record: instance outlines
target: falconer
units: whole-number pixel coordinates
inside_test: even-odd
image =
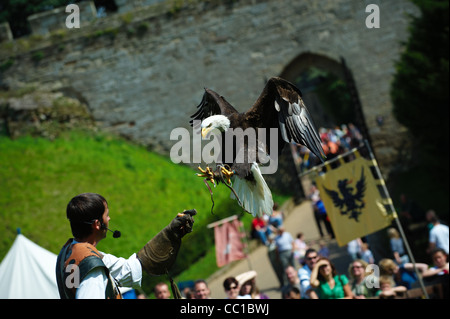
[[[166,274],[175,261],[176,257],[181,245],[181,240],[183,236],[192,231],[194,221],[193,217],[196,213],[195,209],[189,210],[179,214],[137,253],[133,253],[128,259],[118,257],[98,251],[96,246],[107,234],[110,218],[107,200],[102,196],[94,193],[85,193],[75,196],[68,204],[66,212],[74,238],[69,239],[59,253],[56,266],[56,275],[60,298],[65,299],[90,299],[121,298],[118,286],[137,288],[141,285],[142,270],[153,276]],[[172,285],[173,293],[176,298],[180,295],[176,285]],[[114,237],[120,237],[120,233],[116,231]]]

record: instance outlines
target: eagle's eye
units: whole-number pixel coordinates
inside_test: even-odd
[[[207,128],[210,128],[212,125],[212,123],[209,123],[207,126]]]

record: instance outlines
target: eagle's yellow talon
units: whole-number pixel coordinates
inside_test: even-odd
[[[207,166],[206,169],[202,169],[199,165],[198,170],[202,173],[200,174],[197,173],[198,178],[199,177],[204,177],[215,186],[216,185],[215,180],[214,174],[212,170]]]
[[[199,166],[198,169],[199,170],[204,174],[207,172],[204,170]]]
[[[228,184],[231,184],[231,178],[234,174],[233,172],[227,169],[223,166],[221,168],[221,172],[224,177],[225,177]]]

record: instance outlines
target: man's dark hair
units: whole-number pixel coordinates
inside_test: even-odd
[[[163,282],[160,282],[156,284],[153,289],[153,291],[156,295],[157,289],[158,287],[166,285],[168,287],[167,283]]]
[[[314,248],[310,248],[308,249],[307,249],[305,253],[305,257],[309,255],[311,253],[317,253],[317,252]]]
[[[435,248],[435,250],[434,248],[432,252],[431,250],[430,256],[433,257],[434,257],[434,255],[440,252],[441,253],[445,256],[446,256],[446,257],[448,261],[448,255],[446,251],[444,249],[440,248]]]
[[[194,284],[194,288],[197,284],[202,283],[204,283],[206,286],[207,288],[208,286],[207,282],[203,279],[199,279],[195,281]]]
[[[91,223],[97,219],[103,224],[102,216],[105,210],[107,203],[106,199],[101,195],[93,193],[84,193],[73,197],[69,203],[67,204],[66,215],[70,222],[72,233],[75,238],[84,238],[92,233]]]

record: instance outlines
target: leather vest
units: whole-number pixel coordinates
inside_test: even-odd
[[[105,265],[102,260],[103,255],[92,245],[88,243],[73,243],[73,239],[69,239],[61,250],[58,256],[56,266],[56,275],[59,292],[61,299],[75,299],[78,286],[89,272],[96,268],[103,268],[108,279],[105,294],[106,299],[121,299],[121,294],[114,284],[109,272],[109,270]]]

